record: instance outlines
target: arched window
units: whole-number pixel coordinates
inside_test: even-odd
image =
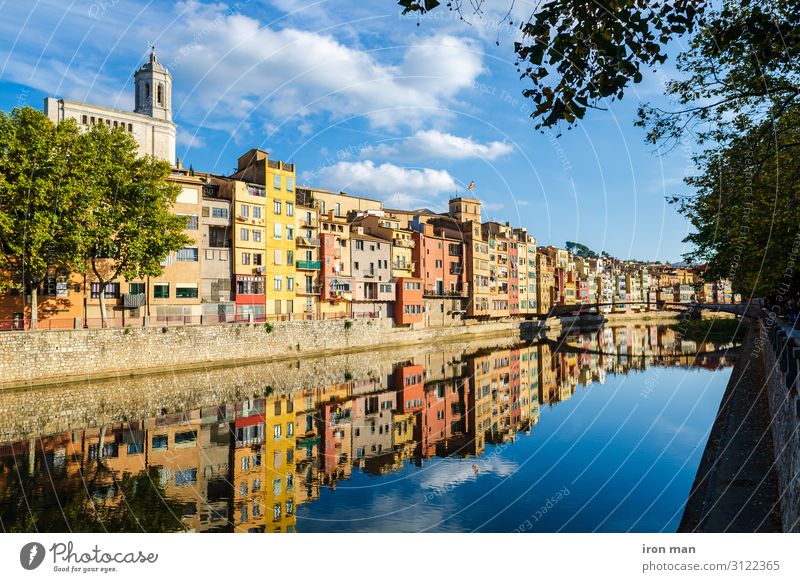
[[[159,84],[157,90],[157,104],[163,106],[163,84]]]

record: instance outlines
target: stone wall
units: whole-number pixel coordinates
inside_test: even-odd
[[[407,362],[424,367],[427,382],[434,382],[448,376],[448,363],[464,360],[467,355],[482,349],[515,344],[519,341],[513,336],[507,338],[477,337],[467,340],[402,346],[381,350],[366,350],[320,358],[295,358],[277,361],[242,364],[237,366],[207,366],[200,364],[183,371],[94,379],[24,388],[0,390],[0,444],[130,420],[157,417],[167,413],[186,412],[264,396],[265,392],[290,394],[309,389],[319,390],[350,381],[354,387],[362,387],[374,382],[376,390],[388,388],[394,368],[399,362]]]
[[[345,320],[280,322],[269,324],[231,324],[181,327],[7,332],[0,334],[0,388],[83,379],[90,377],[117,376],[148,371],[173,371],[205,364],[233,365],[237,363],[291,358],[302,355],[315,357],[390,346],[430,343],[458,338],[490,334],[519,337],[519,323],[511,321],[461,325],[457,327],[412,330],[393,328],[390,320]]]
[[[798,393],[798,373],[800,369],[800,343],[796,337],[791,337],[793,330],[776,319],[760,318],[760,340],[756,347],[756,351],[763,353],[766,377],[765,384],[768,391],[772,431],[776,460],[776,470],[778,475],[783,531],[796,532],[800,531],[800,437],[798,433],[798,415],[800,411],[800,397]]]

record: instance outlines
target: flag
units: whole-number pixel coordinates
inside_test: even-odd
[[[474,181],[471,181],[467,189],[469,191],[471,191],[475,189],[475,186]]]

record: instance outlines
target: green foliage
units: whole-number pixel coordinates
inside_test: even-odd
[[[45,483],[40,475],[30,476],[23,470],[10,473],[0,508],[0,520],[6,532],[78,532],[82,533],[161,532],[181,531],[185,529],[179,518],[191,508],[190,504],[170,500],[161,484],[155,471],[116,475],[99,464],[95,467],[84,467],[84,479],[77,478],[65,481],[61,489],[55,492],[49,478]]]
[[[590,249],[586,246],[580,243],[571,241],[566,241],[565,248],[569,251],[574,255],[578,257],[587,258],[596,258],[598,257],[597,253]]]
[[[651,68],[664,63],[667,57],[665,46],[671,39],[693,31],[709,2],[702,0],[605,0],[552,0],[536,4],[531,19],[518,25],[523,37],[513,46],[517,56],[517,71],[530,85],[522,94],[534,102],[533,118],[537,128],[552,127],[563,121],[570,125],[583,118],[588,108],[600,108],[599,103],[606,99],[621,99],[628,87],[643,80],[642,69]],[[404,13],[416,11],[422,14],[436,7],[440,3],[400,0]],[[454,0],[446,5],[464,20],[465,2]],[[502,10],[508,10],[505,20],[512,26],[510,16],[513,0],[495,0]],[[468,4],[478,16],[484,12],[484,1],[479,1]]]
[[[84,142],[73,119],[55,125],[42,112],[26,107],[13,110],[10,114],[0,111],[0,280],[5,288],[15,288],[33,293],[52,268],[70,269],[80,262],[80,234],[83,214],[86,208],[85,185],[85,171],[89,164]]]
[[[347,330],[351,329],[353,325],[352,321],[351,321],[347,320],[349,321],[345,321],[344,328]]]
[[[269,322],[265,322],[263,326],[265,333],[269,334],[272,333],[273,329],[273,325]]]

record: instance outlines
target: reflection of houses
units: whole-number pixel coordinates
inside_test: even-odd
[[[170,518],[156,522],[160,528],[202,531],[283,532],[295,530],[297,507],[312,505],[324,489],[351,477],[354,467],[376,475],[400,470],[410,462],[419,464],[434,456],[480,456],[490,446],[513,441],[519,431],[530,431],[538,422],[542,404],[553,405],[571,396],[577,386],[604,380],[606,374],[622,373],[652,365],[692,365],[713,368],[731,363],[723,356],[728,346],[683,344],[671,330],[652,331],[644,326],[628,325],[564,337],[568,349],[554,351],[549,343],[507,346],[469,353],[442,344],[380,372],[345,372],[341,383],[299,388],[289,395],[264,389],[265,396],[184,413],[160,415],[152,419],[128,421],[0,446],[0,513],[8,503],[15,480],[25,479],[26,492],[32,497],[52,499],[52,512],[65,497],[82,495],[77,511],[122,507],[126,500],[119,483],[121,475],[142,475],[169,506]],[[6,514],[0,514],[7,528]]]

